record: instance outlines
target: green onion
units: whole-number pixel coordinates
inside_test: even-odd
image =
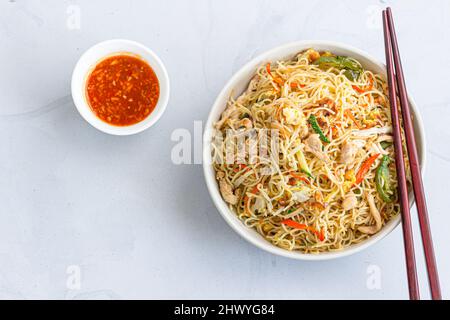
[[[318,134],[319,134],[320,138],[323,142],[329,143],[330,142],[329,140],[324,134],[319,125],[317,121],[317,119],[314,115],[310,115],[309,120],[310,123],[314,131]]]
[[[323,70],[327,70],[333,67],[340,70],[345,70],[344,74],[349,80],[354,81],[358,79],[363,70],[360,64],[355,60],[348,57],[342,56],[321,56],[320,58],[314,61],[314,64],[319,66],[318,67]]]
[[[375,176],[376,188],[382,200],[388,203],[393,202],[393,191],[390,184],[390,174],[388,164],[389,166],[390,159],[388,155],[384,155],[378,168]]]
[[[383,149],[387,149],[388,147],[392,145],[392,142],[387,141],[383,141],[381,142],[380,143],[380,144]]]
[[[309,177],[313,179],[314,179],[312,175],[303,153],[300,149],[296,154],[300,165],[301,171],[303,172]]]

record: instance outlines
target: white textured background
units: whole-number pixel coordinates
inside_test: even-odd
[[[314,298],[403,299],[408,298],[401,231],[400,227],[380,243],[355,256],[327,262],[302,262],[276,257],[251,246],[234,233],[218,214],[207,193],[200,164],[177,166],[171,163],[171,133],[177,128],[193,129],[193,120],[205,120],[216,95],[234,72],[252,57],[272,47],[295,40],[318,39],[341,41],[360,48],[384,61],[380,10],[388,4],[393,7],[409,90],[416,100],[425,122],[428,144],[428,165],[425,179],[431,221],[444,298],[450,298],[449,215],[448,208],[450,172],[450,72],[450,1],[247,1],[41,1],[3,0],[0,4],[0,298],[267,298],[310,299]],[[157,125],[144,133],[128,137],[109,136],[94,129],[79,116],[70,98],[70,78],[73,67],[82,52],[95,43],[109,38],[129,38],[149,46],[163,59],[171,77],[172,93],[167,110]],[[81,287],[77,290],[66,286],[71,264],[81,269]],[[379,268],[381,275],[381,289],[370,290],[366,284],[370,271]],[[428,297],[421,247],[417,242],[418,262],[423,297]],[[75,28],[71,19],[76,12],[80,13],[80,28]]]

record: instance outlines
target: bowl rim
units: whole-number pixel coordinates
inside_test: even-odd
[[[112,39],[99,42],[88,48],[79,58],[73,70],[71,80],[71,92],[72,98],[77,109],[81,116],[91,125],[102,132],[114,135],[129,135],[136,134],[145,130],[154,125],[161,117],[167,107],[170,94],[170,82],[168,73],[162,61],[157,54],[143,44],[132,40],[124,39]],[[107,123],[98,118],[92,111],[85,96],[85,87],[88,75],[96,65],[104,59],[119,54],[129,54],[133,56],[137,56],[151,66],[157,77],[159,82],[160,94],[156,105],[152,112],[143,120],[135,124],[127,126],[115,126]],[[99,55],[99,58],[92,62],[91,55]],[[103,50],[109,51],[105,54],[98,54]],[[146,55],[136,53],[138,49]],[[120,47],[120,49],[110,49],[108,48]]]
[[[338,42],[323,40],[304,40],[283,44],[263,52],[254,57],[237,71],[233,75],[227,82],[216,98],[209,113],[204,129],[203,140],[203,160],[202,164],[206,186],[214,204],[223,218],[232,229],[248,242],[265,251],[276,255],[298,260],[315,261],[329,260],[348,256],[361,251],[375,244],[392,232],[400,224],[401,218],[400,214],[389,221],[379,232],[360,243],[341,250],[315,254],[308,254],[297,251],[290,251],[276,246],[265,239],[253,229],[245,226],[232,210],[228,208],[219,191],[211,161],[211,135],[213,124],[218,119],[213,119],[216,110],[220,109],[219,117],[225,106],[224,101],[226,102],[237,83],[248,73],[252,71],[264,61],[275,61],[309,48],[320,47],[329,47],[330,51],[337,50],[347,51],[363,57],[381,69],[386,72],[386,65],[366,52],[353,46]],[[426,140],[422,118],[415,102],[409,94],[410,106],[415,119],[414,123],[417,132],[419,149],[419,159],[421,159],[421,174],[424,175],[426,164]],[[414,203],[411,192],[410,194],[410,208]],[[259,238],[264,241],[256,240]]]

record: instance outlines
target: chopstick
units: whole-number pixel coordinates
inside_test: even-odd
[[[394,140],[395,160],[398,183],[398,189],[402,219],[402,225],[406,260],[409,294],[411,300],[420,300],[415,259],[414,246],[411,222],[406,176],[403,153],[401,133],[396,92],[396,83],[393,66],[391,40],[386,12],[383,10],[383,21],[386,59],[389,96]]]
[[[432,300],[441,300],[441,294],[434,252],[422,179],[420,170],[412,120],[410,112],[407,92],[404,77],[391,9],[388,7],[383,13],[383,21],[389,90],[389,94],[394,135],[394,142],[397,173],[399,178],[399,189],[406,259],[409,289],[410,299],[419,299],[419,291],[417,281],[417,276],[414,253],[414,248],[411,227],[411,222],[405,172],[405,167],[403,161],[403,153],[397,102],[396,88],[398,91],[398,95],[400,102],[408,156],[410,165],[414,195],[416,202],[426,264]]]

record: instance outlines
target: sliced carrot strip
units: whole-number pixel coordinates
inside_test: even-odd
[[[359,123],[357,122],[356,118],[355,118],[350,110],[351,109],[347,109],[346,108],[345,113],[355,124],[358,129],[361,129],[361,127]]]
[[[296,82],[294,82],[290,84],[290,87],[293,89],[304,88],[305,86],[304,84],[300,84]]]
[[[369,77],[369,84],[363,87],[355,86],[357,85],[352,85],[352,88],[359,93],[363,93],[369,91],[373,89],[374,82],[372,77]]]
[[[358,184],[362,182],[364,178],[364,177],[369,170],[371,166],[378,157],[380,154],[378,153],[368,158],[361,166],[361,167],[356,176],[356,179],[355,184]]]
[[[271,72],[271,67],[270,63],[267,63],[266,66],[266,70],[267,72],[274,82],[281,86],[284,85],[284,81],[281,78],[273,76]]]
[[[295,173],[295,172],[292,171],[288,173],[290,174],[290,175],[296,179],[300,180],[306,183],[310,183],[310,181],[306,178]]]
[[[318,236],[319,240],[322,241],[324,240],[324,232],[323,228],[319,231],[312,227],[308,226],[305,224],[299,223],[290,219],[286,219],[281,222],[281,223],[296,229],[305,230],[306,230]]]

